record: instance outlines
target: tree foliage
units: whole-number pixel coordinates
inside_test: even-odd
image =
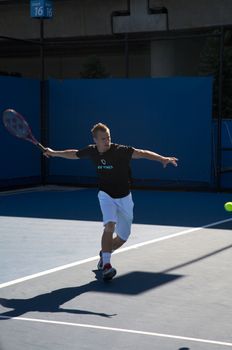
[[[89,79],[94,78],[106,78],[108,77],[108,73],[106,71],[99,58],[95,56],[90,56],[83,65],[82,70],[80,73],[81,78]]]
[[[202,52],[201,57],[199,69],[199,75],[204,76],[208,76],[210,75],[214,77],[213,106],[213,117],[218,118],[218,107],[219,85],[219,59],[220,41],[219,37],[211,37],[206,40],[206,43]],[[224,58],[223,63],[222,86],[222,118],[232,118],[232,30],[228,30],[225,32],[224,45]]]

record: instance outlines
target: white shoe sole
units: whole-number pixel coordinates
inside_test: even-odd
[[[117,272],[116,269],[112,268],[105,273],[103,271],[103,280],[110,280],[115,276]]]

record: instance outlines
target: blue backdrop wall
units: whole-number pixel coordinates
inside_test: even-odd
[[[142,160],[132,160],[133,178],[190,181],[201,182],[210,184],[212,180],[212,82],[212,77],[202,77],[184,78],[131,79],[77,80],[49,81],[50,146],[56,149],[75,148],[81,148],[92,142],[90,131],[92,125],[98,122],[106,123],[110,128],[113,142],[132,145],[137,148],[149,149],[163,155],[176,156],[179,160],[179,165],[177,169],[171,166],[164,170],[159,163]],[[59,159],[50,160],[50,176],[59,180],[72,179],[78,177],[95,176],[94,168],[88,160],[82,160],[74,161]]]
[[[221,158],[222,163],[222,168],[224,171],[221,175],[221,188],[226,190],[227,189],[231,189],[232,187],[232,120],[226,119],[224,119],[222,123],[222,149],[227,148],[227,150],[222,150],[222,155],[221,153],[222,159]],[[217,139],[218,127],[217,122],[214,122],[214,150],[215,148],[214,155],[215,160],[214,165],[216,162],[216,153]],[[216,172],[216,167],[214,167],[214,171]]]
[[[80,148],[92,142],[90,130],[93,125],[98,122],[106,123],[111,129],[113,142],[132,145],[137,148],[149,149],[164,155],[172,155],[179,158],[179,168],[169,166],[165,171],[159,163],[142,160],[132,160],[133,177],[137,179],[155,179],[171,181],[182,181],[211,184],[213,171],[212,160],[212,78],[192,78],[126,79],[82,80],[52,80],[48,81],[49,97],[49,146],[56,149],[73,148]],[[40,151],[31,144],[13,137],[1,126],[0,131],[0,154],[1,158],[0,185],[15,184],[40,182]],[[14,108],[26,117],[36,137],[40,139],[40,84],[37,80],[8,77],[0,77],[1,99],[1,111],[7,108]],[[49,159],[49,177],[50,181],[64,182],[85,180],[90,177],[95,177],[95,171],[93,165],[87,160],[71,161],[60,159]]]
[[[6,185],[8,183],[10,185],[24,183],[35,183],[40,177],[40,152],[33,146],[29,143],[18,139],[12,136],[6,131],[1,121],[0,134],[0,155],[1,159],[0,184]],[[0,108],[1,112],[8,108],[13,108],[26,117],[32,128],[35,135],[39,138],[40,134],[40,83],[36,80],[11,77],[0,77],[0,88],[1,92],[0,103]]]

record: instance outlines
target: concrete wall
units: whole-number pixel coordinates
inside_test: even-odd
[[[80,36],[111,35],[111,13],[114,11],[122,11],[127,9],[127,0],[66,0],[64,1],[58,0],[54,2],[54,19],[46,21],[45,32],[47,37],[65,37]],[[169,19],[169,25],[171,30],[207,27],[232,24],[232,0],[227,0],[150,0],[150,7],[164,6],[168,9]],[[35,38],[39,37],[39,24],[38,20],[30,18],[30,12],[29,1],[18,2],[18,1],[11,4],[6,4],[0,5],[0,35],[11,36],[16,36],[22,38]],[[134,19],[132,24],[129,17],[123,19],[128,21],[128,31],[136,31],[136,27],[141,30],[141,21],[145,22],[144,17],[146,13],[147,0],[131,0],[131,15]],[[154,30],[156,30],[156,24],[155,15],[146,15],[148,23],[151,17],[154,18]],[[141,10],[143,14],[141,17]]]
[[[170,29],[176,29],[174,30],[183,29],[196,28],[216,26],[225,25],[232,25],[232,1],[228,0],[165,0],[158,1],[154,0],[150,0],[150,4],[154,6],[159,3],[166,7],[169,11]]]
[[[173,41],[155,41],[151,42],[151,76],[154,77],[177,76],[197,76],[199,73],[199,68],[201,52],[204,47],[206,40],[205,38],[192,38],[190,39],[181,39]]]
[[[44,33],[46,38],[67,38],[106,35],[111,35],[111,14],[115,11],[127,11],[127,0],[54,0],[54,17],[50,20],[45,20]],[[198,74],[198,65],[201,52],[206,39],[187,39],[189,40],[165,41],[154,41],[148,44],[151,48],[143,51],[139,46],[137,50],[130,51],[129,68],[129,77],[145,77],[150,76],[155,77]],[[210,27],[232,24],[232,0],[150,0],[150,8],[166,7],[168,11],[169,30],[175,30]],[[30,18],[30,7],[29,0],[26,1],[11,1],[7,4],[0,5],[0,35],[31,39],[39,38],[40,32],[40,20]],[[120,16],[113,19],[115,33],[130,32],[142,32],[148,30],[158,31],[166,30],[166,14],[149,14],[147,10],[147,0],[131,0],[130,16]],[[45,65],[46,78],[52,77],[61,79],[68,78],[78,78],[83,64],[87,57],[76,49],[75,54],[69,55],[64,52],[59,54],[47,55]],[[40,78],[39,50],[37,56],[26,53],[20,57],[9,54],[9,57],[5,58],[7,49],[5,48],[4,55],[0,52],[0,71],[19,72],[25,77]],[[123,48],[117,51],[112,51],[106,47],[98,51],[97,47],[90,53],[98,56],[109,73],[113,77],[125,77],[125,53]]]

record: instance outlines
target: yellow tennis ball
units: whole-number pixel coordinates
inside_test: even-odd
[[[228,202],[224,204],[224,207],[226,211],[231,212],[232,212],[232,202]]]

